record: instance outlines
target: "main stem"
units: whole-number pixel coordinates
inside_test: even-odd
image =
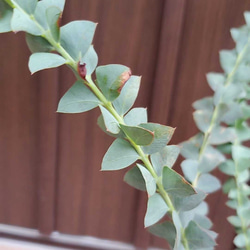
[[[202,158],[206,148],[208,144],[208,140],[211,133],[213,129],[216,124],[218,119],[220,106],[222,103],[222,98],[221,96],[213,112],[211,121],[208,129],[204,134],[204,138],[199,152],[199,156],[198,161],[200,162]],[[238,55],[234,67],[230,73],[228,74],[225,82],[225,86],[229,86],[240,64],[241,63],[250,43],[250,39],[249,37],[248,41],[242,50]],[[194,181],[192,183],[193,186],[196,187],[201,173],[200,171],[197,171]]]
[[[106,98],[99,89],[93,81],[92,82],[91,76],[86,76],[86,80],[82,80],[78,75],[77,70],[77,66],[78,62],[75,61],[70,55],[61,45],[59,42],[55,41],[50,31],[51,30],[45,30],[36,20],[33,15],[30,15],[23,10],[17,3],[13,1],[14,7],[18,9],[27,15],[36,25],[41,31],[43,36],[55,49],[59,53],[67,60],[67,65],[71,68],[78,79],[83,81],[83,83],[87,85],[102,103],[102,104],[115,118],[120,124],[125,124],[122,116],[120,116],[114,108],[111,102],[106,99]],[[164,188],[162,182],[161,178],[158,177],[149,159],[148,155],[144,153],[140,146],[136,145],[133,141],[128,135],[126,135],[128,140],[137,152],[145,166],[154,178],[158,188],[158,191],[169,208],[171,214],[175,209],[172,202]],[[181,228],[182,232],[182,241],[186,250],[189,250],[188,242],[184,232],[184,228]]]

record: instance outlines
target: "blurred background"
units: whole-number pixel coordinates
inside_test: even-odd
[[[69,235],[85,235],[127,243],[137,248],[146,249],[150,246],[163,248],[167,246],[164,241],[150,235],[143,227],[143,222],[147,199],[146,194],[132,188],[122,181],[127,169],[114,172],[100,172],[101,160],[113,139],[104,134],[96,124],[99,109],[82,114],[56,114],[57,104],[60,98],[74,82],[74,75],[64,66],[57,69],[43,71],[31,76],[27,66],[30,53],[25,43],[24,33],[15,33],[1,34],[0,59],[0,200],[0,236],[52,243],[51,239],[45,236],[55,231]],[[67,0],[61,24],[78,19],[90,20],[98,23],[94,44],[99,57],[99,65],[114,63],[123,64],[130,67],[134,75],[143,75],[139,96],[135,106],[148,108],[150,121],[177,127],[171,144],[178,144],[198,132],[193,121],[191,104],[197,99],[213,94],[206,83],[205,74],[210,71],[220,71],[218,51],[222,49],[229,49],[235,47],[229,33],[230,27],[236,27],[244,24],[243,12],[250,9],[250,0],[71,0]],[[234,231],[225,218],[233,212],[225,206],[226,196],[219,191],[208,198],[210,205],[210,217],[214,224],[214,230],[220,234],[218,240],[218,249],[233,249]],[[71,249],[94,249],[85,247],[76,237],[70,245]],[[29,233],[22,235],[22,228],[36,229],[43,235],[35,234],[31,237]],[[216,175],[224,182],[225,177],[215,170]],[[21,231],[13,231],[9,225],[18,226]],[[62,241],[57,244],[66,248],[69,244]],[[180,170],[178,163],[174,168]]]

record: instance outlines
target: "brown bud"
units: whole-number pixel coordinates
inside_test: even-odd
[[[118,90],[120,92],[123,87],[127,81],[128,81],[131,76],[131,74],[132,74],[130,69],[127,71],[123,72],[120,78],[120,86]]]
[[[77,70],[80,77],[85,80],[85,79],[87,72],[86,67],[86,63],[83,63],[79,61],[78,63]]]

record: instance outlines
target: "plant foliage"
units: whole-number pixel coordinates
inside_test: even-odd
[[[123,65],[111,64],[96,67],[99,60],[92,44],[96,26],[94,22],[86,21],[74,21],[60,27],[59,23],[65,4],[65,0],[0,0],[0,32],[19,31],[25,31],[27,44],[31,52],[29,63],[29,68],[32,74],[40,70],[57,67],[65,64],[72,70],[76,77],[76,81],[60,100],[58,107],[58,112],[69,113],[80,113],[99,107],[101,114],[97,121],[100,128],[115,139],[104,156],[101,167],[102,171],[123,169],[133,165],[125,175],[124,180],[130,185],[136,188],[147,192],[148,196],[147,208],[144,223],[152,233],[167,240],[171,249],[179,250],[184,249],[214,249],[216,234],[210,230],[212,224],[206,216],[208,211],[207,204],[203,201],[207,194],[220,189],[220,181],[209,173],[217,166],[221,164],[222,170],[228,162],[231,170],[235,165],[238,170],[234,182],[234,187],[229,187],[233,203],[238,196],[246,198],[250,191],[245,184],[247,180],[244,174],[249,168],[244,166],[248,159],[244,153],[247,149],[240,143],[246,139],[249,129],[246,122],[250,112],[245,99],[249,97],[248,77],[245,70],[248,65],[246,55],[248,40],[245,40],[245,29],[232,32],[237,43],[237,49],[232,51],[225,51],[221,53],[221,64],[226,74],[208,74],[208,81],[215,93],[214,97],[204,99],[194,103],[195,110],[194,118],[201,133],[181,144],[181,153],[187,159],[181,164],[186,180],[172,168],[180,152],[179,146],[173,145],[167,145],[171,139],[175,129],[164,125],[148,122],[146,108],[132,108],[138,94],[141,77],[132,75],[130,68]],[[232,147],[233,155],[232,161],[229,163],[217,147],[226,143],[235,143]],[[249,244],[241,240],[245,233],[249,233],[249,229],[242,229],[234,241],[237,246]],[[238,217],[231,221],[238,221],[245,212],[245,206],[241,206],[238,212]],[[229,127],[221,126],[221,122],[229,124]],[[96,76],[95,82],[91,79],[94,72]],[[159,222],[164,217],[164,221]],[[240,187],[236,188],[239,183]]]

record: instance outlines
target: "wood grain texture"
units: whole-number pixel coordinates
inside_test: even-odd
[[[63,233],[81,235],[89,235],[126,242],[145,249],[150,245],[158,247],[167,247],[165,242],[149,234],[143,227],[143,218],[146,210],[147,194],[135,190],[124,183],[123,178],[126,170],[114,172],[100,172],[101,161],[112,140],[97,127],[96,122],[99,113],[98,109],[82,114],[69,115],[56,113],[57,104],[60,98],[74,82],[74,75],[65,67],[46,71],[30,76],[27,66],[29,52],[25,44],[23,34],[1,34],[0,55],[2,59],[0,72],[0,223],[9,224],[38,229],[47,234],[55,230]],[[205,74],[210,71],[220,71],[218,50],[234,47],[229,31],[231,27],[239,26],[244,23],[243,10],[250,10],[250,0],[127,0],[75,0],[66,2],[63,24],[76,19],[84,19],[98,22],[94,45],[99,57],[99,65],[114,63],[127,64],[135,75],[142,75],[142,83],[136,106],[148,107],[150,121],[166,124],[177,128],[171,144],[178,143],[189,138],[197,132],[192,116],[192,102],[212,93],[206,82]],[[220,191],[208,198],[211,205],[210,215],[215,225],[214,230],[220,233],[217,249],[233,249],[232,242],[235,233],[225,218],[233,212],[224,205],[226,198]],[[225,176],[216,171],[216,175],[225,180]]]

